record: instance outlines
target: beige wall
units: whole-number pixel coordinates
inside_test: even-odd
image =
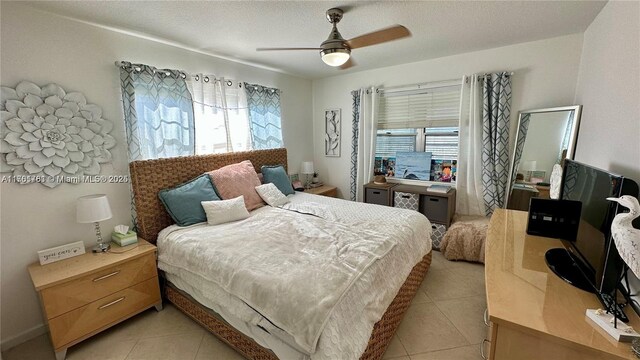
[[[584,41],[577,86],[575,101],[584,105],[576,152],[576,159],[600,168],[613,171],[631,178],[640,184],[640,2],[609,1],[584,34]]]
[[[512,81],[513,98],[511,112],[512,129],[516,127],[518,111],[526,109],[573,105],[582,41],[582,34],[576,34],[556,38],[508,46],[458,55],[343,75],[313,81],[314,161],[321,178],[324,182],[338,186],[340,194],[343,198],[349,198],[352,107],[351,91],[363,87],[375,85],[387,87],[443,80],[460,79],[465,75],[506,70],[515,72]],[[342,131],[341,156],[337,158],[325,157],[323,151],[324,111],[328,108],[342,108]]]
[[[12,87],[24,79],[41,85],[54,82],[69,91],[83,92],[89,101],[102,107],[106,118],[116,123],[113,133],[119,144],[113,151],[114,163],[103,166],[102,174],[127,174],[126,150],[118,70],[114,65],[115,60],[126,60],[144,63],[159,67],[183,69],[189,72],[202,72],[282,88],[282,111],[284,140],[289,152],[289,161],[295,171],[303,159],[312,158],[311,111],[311,81],[232,62],[76,22],[37,11],[20,4],[3,1],[1,7],[1,85]],[[127,184],[64,184],[52,190],[37,184],[28,185],[2,184],[0,188],[1,206],[0,242],[1,256],[1,337],[4,347],[44,330],[40,307],[26,270],[27,264],[37,261],[36,251],[69,242],[83,240],[88,246],[94,239],[92,225],[75,223],[75,198],[86,194],[103,193],[108,195],[114,215],[112,219],[102,223],[103,231],[108,234],[115,224],[130,224],[129,192]]]

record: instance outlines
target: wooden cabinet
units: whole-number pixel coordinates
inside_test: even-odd
[[[595,295],[578,289],[560,279],[546,265],[544,255],[548,249],[562,247],[561,240],[526,235],[527,212],[499,209],[493,213],[486,238],[485,278],[490,329],[488,338],[482,344],[483,355],[492,360],[532,359],[557,360],[604,360],[635,359],[629,343],[618,343],[592,323],[585,315],[586,309],[595,309],[603,307]],[[630,308],[625,311],[634,329],[640,329],[640,318]]]
[[[327,185],[323,185],[318,187],[307,189],[305,189],[305,192],[313,194],[325,196],[330,197],[337,197],[337,188],[334,186]]]
[[[39,294],[57,359],[60,360],[65,358],[67,348],[152,306],[159,311],[162,307],[156,264],[156,247],[143,240],[139,240],[138,245],[127,251],[113,244],[112,251],[104,253],[89,253],[46,265],[32,264],[28,269],[35,288]]]

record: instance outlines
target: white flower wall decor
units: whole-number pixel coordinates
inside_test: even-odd
[[[109,133],[113,130],[113,123],[102,118],[102,108],[96,105],[88,103],[84,95],[78,92],[67,92],[61,87],[55,84],[49,84],[41,88],[34,83],[23,81],[18,84],[15,89],[2,86],[0,106],[0,173],[10,173],[13,180],[23,184],[37,182],[52,188],[63,182],[76,183],[82,182],[81,177],[99,175],[102,164],[111,162],[112,158],[110,151],[117,143]]]

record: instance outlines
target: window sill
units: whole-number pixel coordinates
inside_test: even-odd
[[[456,187],[456,183],[454,182],[443,182],[429,181],[417,180],[403,179],[387,177],[386,179],[388,183],[393,183],[411,185],[422,186],[426,187],[434,185],[445,185],[450,186],[454,188]]]

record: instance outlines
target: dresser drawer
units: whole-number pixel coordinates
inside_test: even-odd
[[[410,193],[402,192],[394,192],[394,207],[413,210],[418,211],[419,209],[419,194]]]
[[[159,282],[157,276],[150,279],[105,297],[55,318],[49,320],[49,325],[52,341],[55,349],[60,348],[95,331],[125,319],[130,315],[134,314],[155,304],[160,300]]]
[[[386,189],[366,188],[365,197],[365,201],[366,203],[390,206],[389,201],[390,197],[389,196],[389,191],[390,190]]]
[[[67,312],[85,305],[91,302],[148,279],[157,276],[155,252],[143,256],[103,270],[98,271],[76,279],[42,290],[41,294],[47,318],[51,319]]]
[[[423,212],[431,222],[438,222],[447,223],[448,217],[448,199],[445,197],[440,197],[434,196],[424,195],[422,200],[423,202]]]

